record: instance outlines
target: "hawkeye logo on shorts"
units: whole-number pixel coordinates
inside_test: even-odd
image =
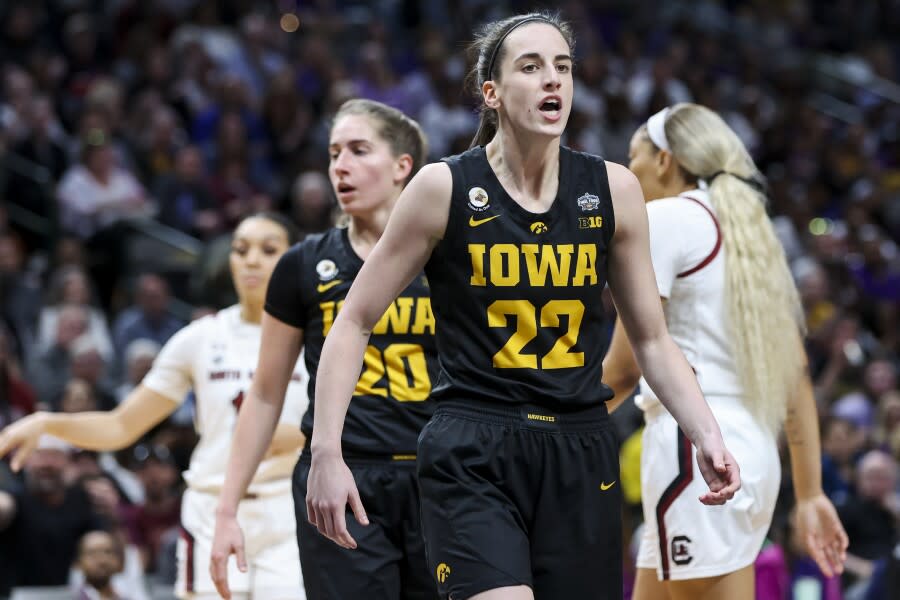
[[[477,212],[481,212],[487,210],[489,207],[489,199],[486,190],[480,187],[474,187],[469,190],[468,194],[469,200],[468,204],[469,208]]]
[[[436,573],[436,577],[439,583],[444,583],[447,579],[451,572],[451,568],[445,563],[441,563],[437,566]]]
[[[590,211],[595,210],[599,207],[599,200],[598,196],[589,193],[585,193],[577,199],[577,204],[582,211],[586,212]]]
[[[335,262],[329,259],[323,259],[317,263],[316,268],[317,273],[322,281],[329,281],[335,278],[338,273],[338,268]]]
[[[527,413],[527,419],[532,420],[545,422],[549,422],[551,423],[556,422],[556,417],[551,415],[544,415],[532,413]]]
[[[539,235],[547,232],[548,228],[546,224],[540,221],[538,221],[531,224],[530,229],[532,233]]]
[[[592,217],[579,217],[578,220],[579,229],[602,228],[603,220],[602,216],[594,216]]]

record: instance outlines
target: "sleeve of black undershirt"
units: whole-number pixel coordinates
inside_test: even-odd
[[[274,270],[268,286],[265,305],[265,311],[281,321],[297,328],[304,329],[306,325],[307,313],[301,287],[304,243],[293,247],[281,257]]]

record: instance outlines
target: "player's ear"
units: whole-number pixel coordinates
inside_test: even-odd
[[[670,152],[660,149],[655,156],[655,169],[657,177],[661,179],[665,179],[666,175],[672,168],[677,166],[673,156]]]
[[[497,93],[497,86],[493,80],[487,80],[482,85],[482,92],[485,106],[491,109],[497,109],[500,105],[500,99]]]
[[[403,154],[395,159],[393,177],[394,184],[399,184],[407,180],[413,168],[413,158],[408,154]]]

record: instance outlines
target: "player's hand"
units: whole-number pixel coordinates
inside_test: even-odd
[[[795,516],[795,524],[797,537],[804,545],[811,558],[813,558],[825,576],[830,577],[842,573],[847,556],[848,538],[832,503],[822,492],[809,498],[797,501]]]
[[[740,470],[734,458],[724,445],[721,435],[717,433],[697,446],[696,457],[700,471],[709,488],[699,499],[702,503],[709,505],[720,505],[731,499],[741,486],[740,475]]]
[[[235,514],[224,514],[217,511],[215,528],[211,552],[210,569],[210,575],[220,596],[227,600],[231,598],[231,594],[228,584],[228,571],[227,566],[231,555],[235,554],[238,568],[242,573],[247,571],[244,546],[244,538]]]
[[[368,525],[368,519],[362,504],[354,478],[339,452],[313,453],[307,484],[306,507],[309,521],[322,534],[344,548],[355,549],[358,545],[348,531],[346,525],[346,507],[348,502],[356,519],[362,525]]]
[[[47,413],[38,412],[17,421],[0,432],[0,459],[15,451],[11,463],[11,468],[16,472],[20,471],[27,459],[37,447],[41,437],[45,433]]]

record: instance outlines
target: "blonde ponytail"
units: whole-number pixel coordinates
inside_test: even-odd
[[[802,355],[797,351],[796,336],[803,326],[802,309],[783,249],[766,212],[766,200],[761,187],[762,177],[740,139],[716,113],[702,106],[691,104],[680,104],[673,106],[666,118],[665,131],[674,158],[689,173],[709,182],[709,195],[721,227],[726,261],[726,293],[727,311],[737,366],[749,408],[758,421],[774,431],[779,429],[785,417],[788,394],[796,385],[804,367]]]

